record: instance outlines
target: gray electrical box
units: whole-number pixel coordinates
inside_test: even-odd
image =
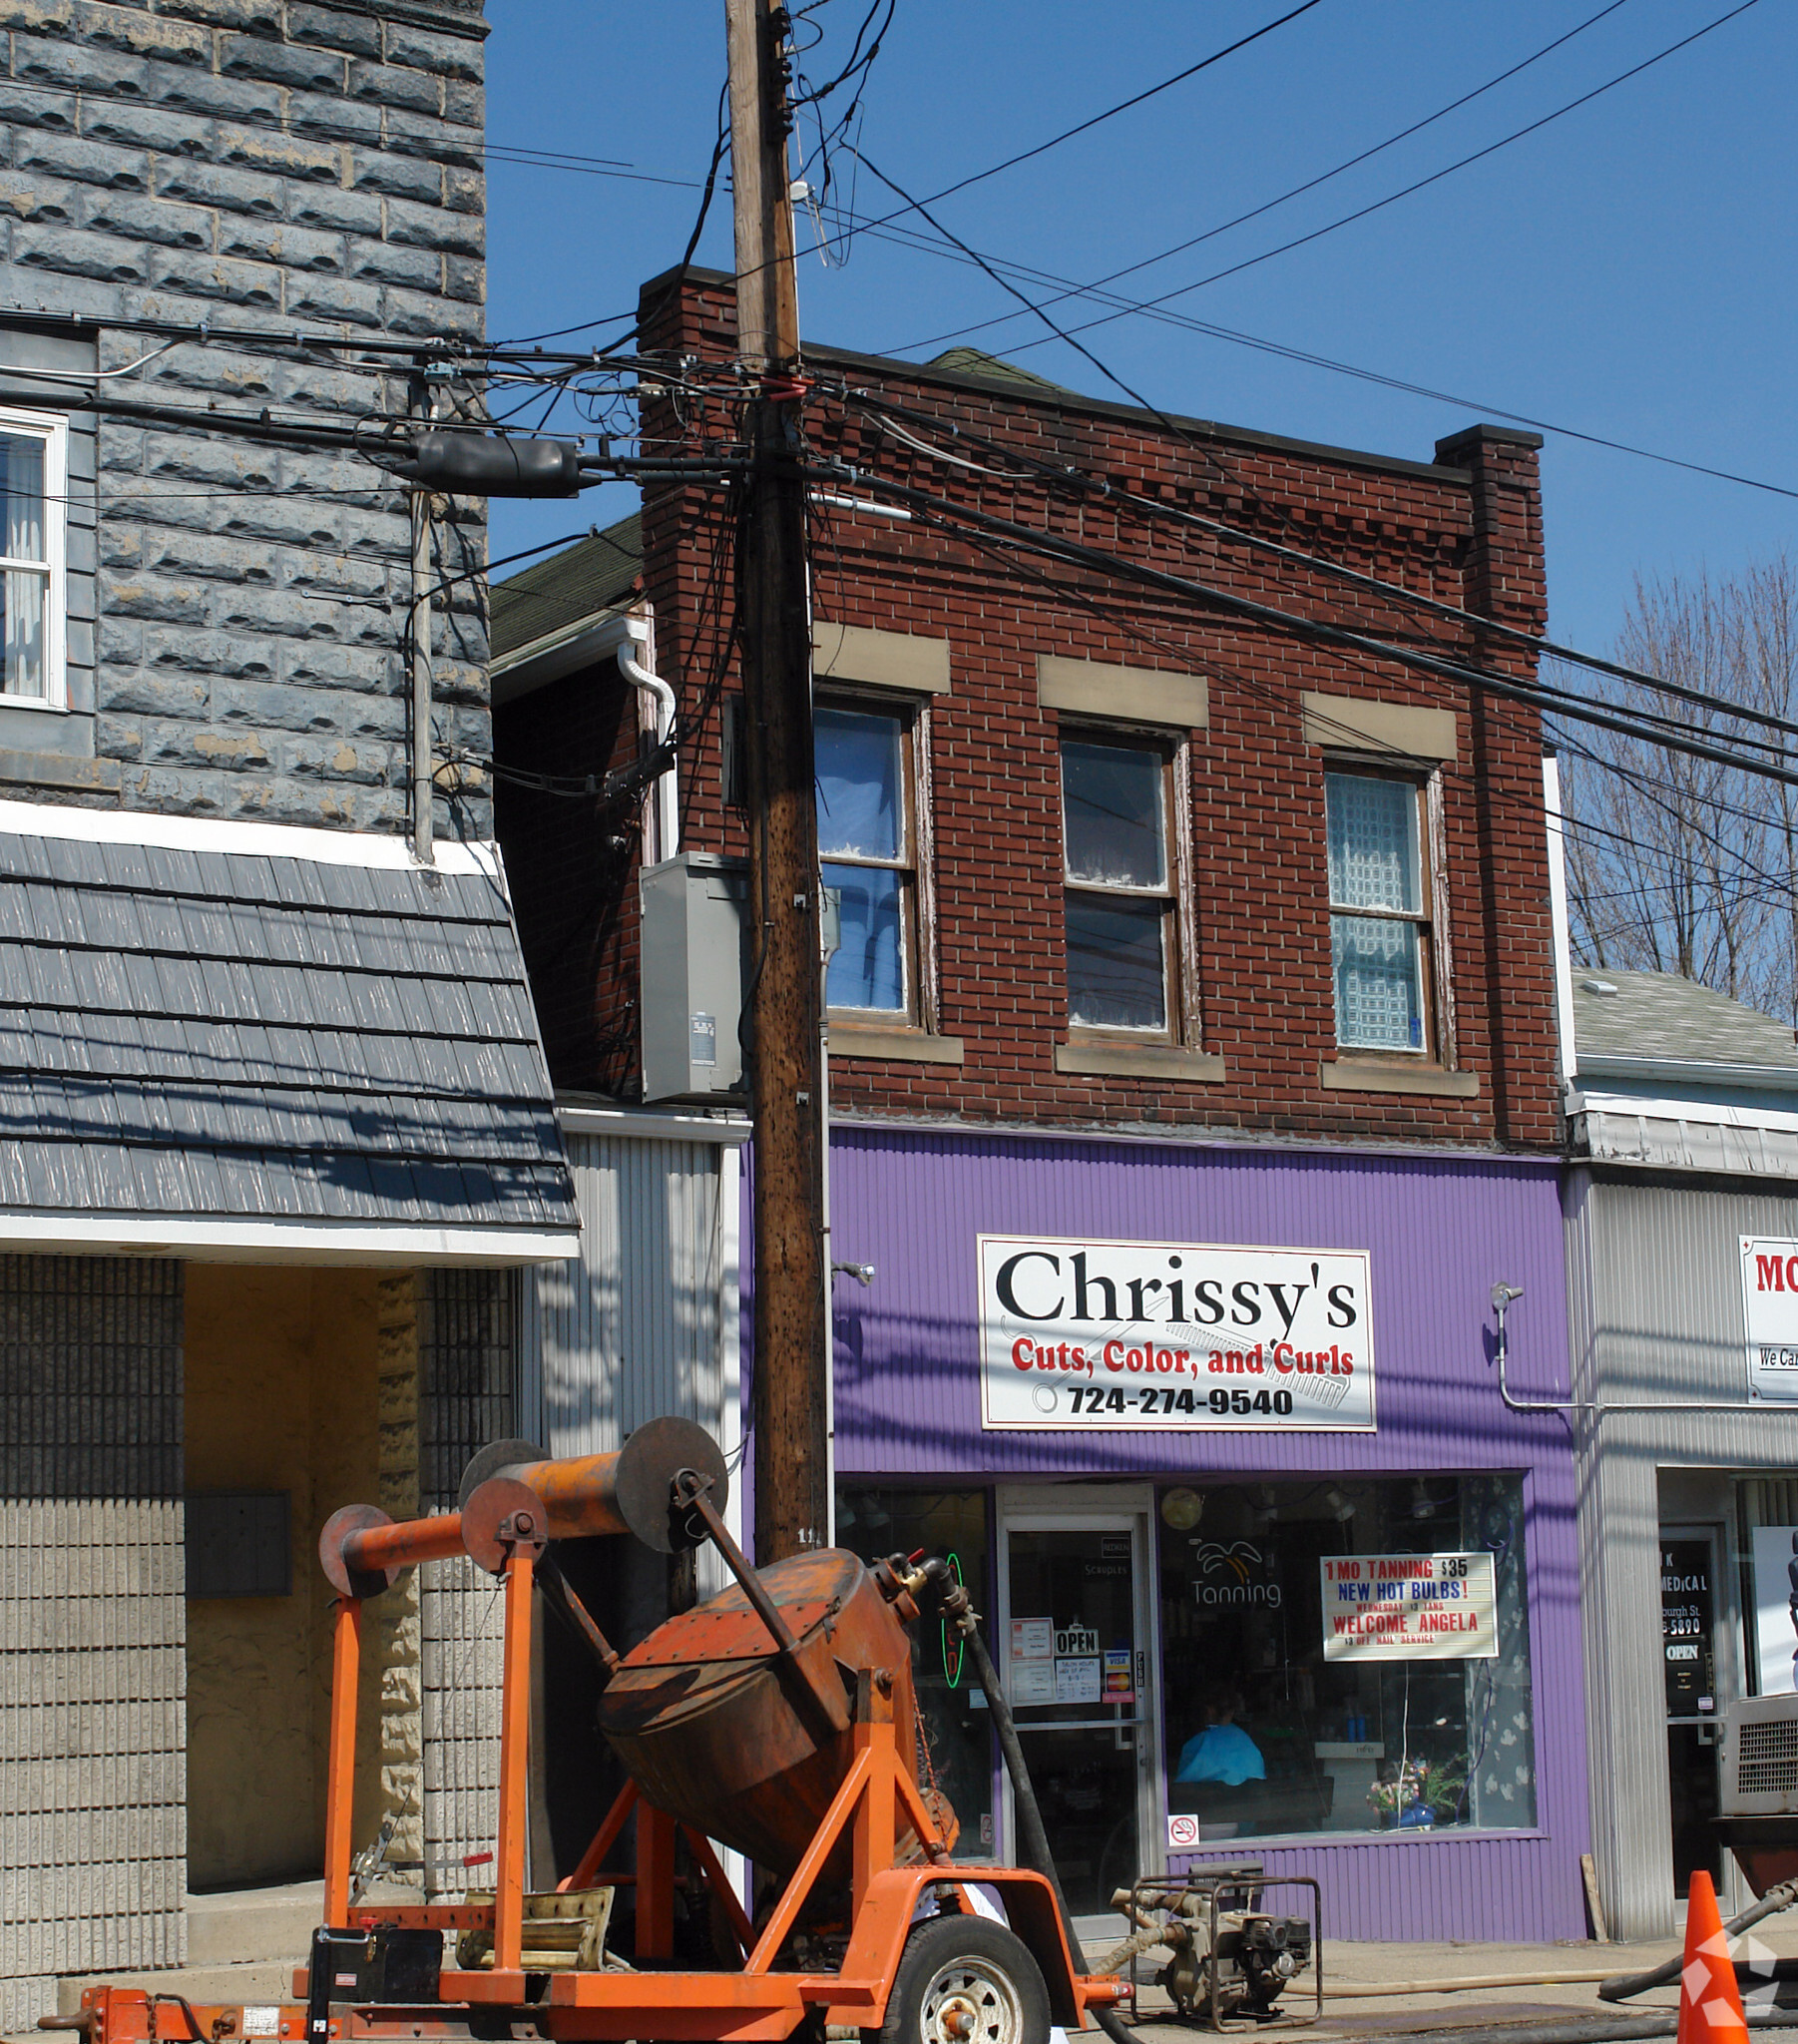
[[[745,976],[747,871],[744,860],[689,851],[641,872],[641,1006],[644,1095],[646,1102],[744,1093],[739,1022]]]

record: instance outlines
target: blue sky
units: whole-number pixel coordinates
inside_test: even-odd
[[[1798,27],[1788,0],[1762,0],[1687,48],[1498,153],[1356,223],[1175,300],[1193,317],[1476,401],[1469,405],[1405,394],[1134,315],[1082,334],[1106,365],[1160,407],[1282,434],[1428,459],[1435,440],[1497,407],[1797,489],[1794,60]],[[1325,0],[1289,25],[1133,111],[932,209],[978,251],[1086,282],[1227,222],[1445,106],[1598,13],[1605,1]],[[677,260],[691,227],[723,82],[723,0],[488,0],[489,141],[624,161],[633,177],[490,165],[489,333],[500,339],[631,310],[639,282]],[[903,0],[863,96],[860,149],[921,198],[1052,136],[1285,12],[1294,0],[1178,6],[1173,0]],[[1553,634],[1594,652],[1610,647],[1637,573],[1727,569],[1798,546],[1798,502],[1550,434],[1544,460]],[[1538,64],[1355,170],[1119,285],[1141,297],[1182,286],[1350,213],[1509,135],[1725,14],[1736,0],[1625,0]],[[1076,389],[1117,397],[1096,367],[1057,339],[976,268],[863,235],[840,267],[801,259],[801,328],[816,341],[925,358],[947,343],[934,337],[1008,314],[969,338]],[[617,487],[572,504],[495,506],[495,555],[624,514],[633,500]],[[809,72],[827,77],[865,12],[864,0],[825,0]],[[695,259],[730,266],[729,194],[720,190]],[[854,198],[864,220],[898,204],[862,169]],[[858,177],[853,159],[837,155],[838,190]],[[1097,308],[1054,307],[1064,326]]]

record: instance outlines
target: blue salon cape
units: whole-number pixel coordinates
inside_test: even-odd
[[[1259,1750],[1248,1735],[1234,1724],[1211,1725],[1190,1739],[1181,1751],[1173,1780],[1180,1783],[1214,1783],[1236,1787],[1249,1780],[1266,1780],[1266,1766]]]

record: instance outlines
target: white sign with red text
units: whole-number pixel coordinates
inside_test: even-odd
[[[1136,1429],[1374,1430],[1375,1413],[1368,1255],[1364,1252],[981,1236],[979,1244],[984,1428]]]
[[[1332,1557],[1320,1559],[1324,1656],[1327,1661],[1368,1661],[1484,1659],[1497,1657],[1495,1567],[1490,1552]]]
[[[1751,1400],[1775,1404],[1798,1404],[1798,1241],[1741,1237],[1740,1241],[1747,1349],[1748,1394]]]

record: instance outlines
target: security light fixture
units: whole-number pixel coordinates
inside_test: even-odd
[[[876,1274],[876,1266],[871,1263],[834,1262],[831,1266],[832,1275],[841,1274],[853,1277],[859,1284],[865,1288],[870,1285]]]

